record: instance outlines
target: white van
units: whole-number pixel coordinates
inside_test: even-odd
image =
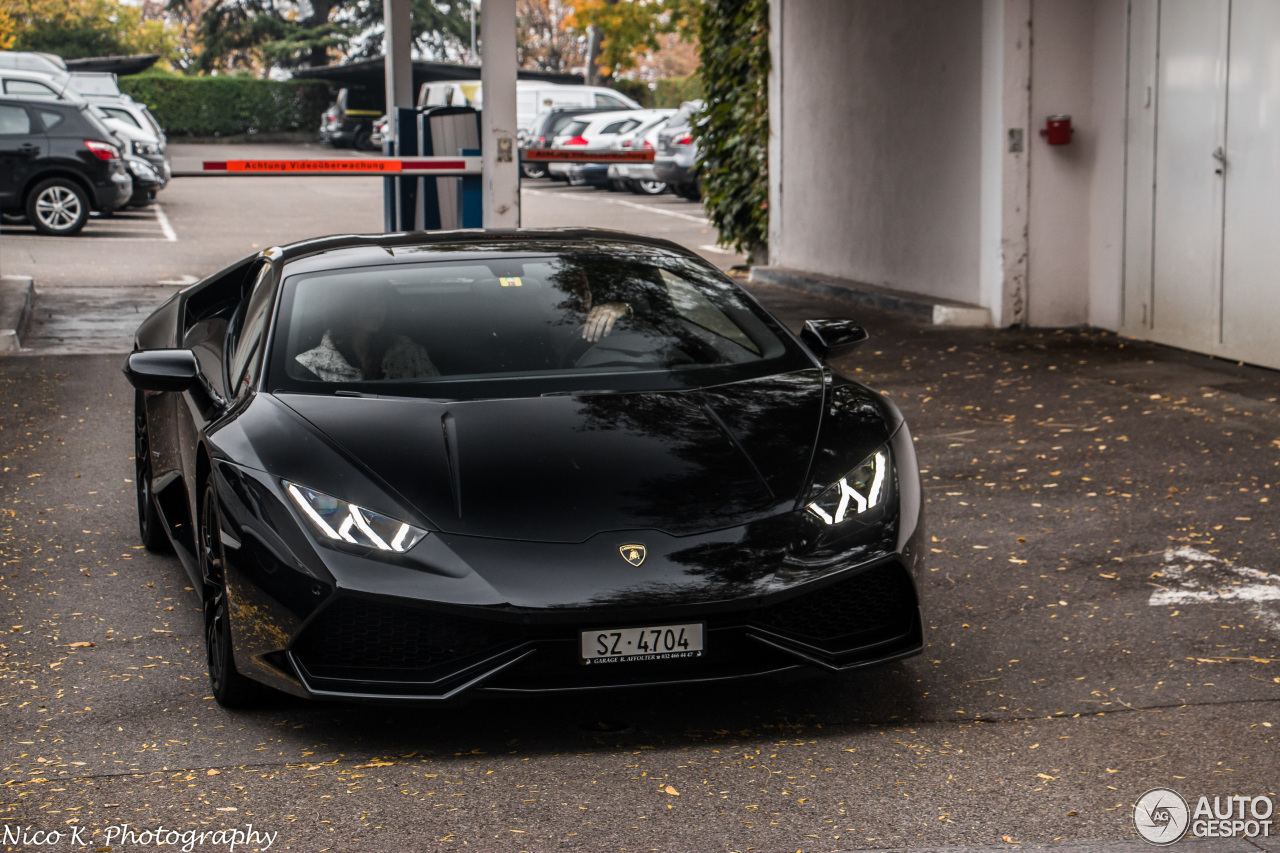
[[[557,107],[600,107],[618,110],[641,109],[640,104],[621,93],[605,87],[578,85],[553,84],[537,81],[517,81],[517,127],[526,129],[540,111]],[[418,106],[471,106],[479,110],[483,103],[483,88],[478,80],[462,81],[442,81],[424,84],[419,91]]]

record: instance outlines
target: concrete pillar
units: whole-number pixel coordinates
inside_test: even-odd
[[[389,129],[394,140],[389,153],[399,156],[403,154],[400,150],[399,108],[408,108],[414,106],[415,96],[412,84],[412,74],[410,0],[384,0],[384,33],[386,112],[389,118]],[[395,178],[384,178],[384,230],[390,232],[413,227],[413,222],[401,224],[397,212],[401,206],[397,198],[404,184]]]
[[[484,0],[481,6],[481,51],[483,98],[481,127],[483,222],[484,228],[514,228],[520,225],[519,166],[517,144],[516,77],[517,69],[515,0]]]
[[[1030,125],[1031,67],[1031,0],[983,0],[981,158],[980,303],[990,311],[995,327],[1027,324],[1027,306],[1029,263],[1029,159],[1034,131]]]

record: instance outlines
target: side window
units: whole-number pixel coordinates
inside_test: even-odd
[[[234,397],[246,386],[250,387],[257,381],[262,361],[260,349],[265,338],[265,327],[275,295],[275,290],[270,281],[270,265],[264,262],[258,270],[236,337],[228,374],[230,379],[229,393]]]
[[[133,115],[126,110],[119,108],[103,107],[103,111],[110,117],[124,122],[136,128],[141,129],[141,125]]]
[[[741,329],[692,285],[684,279],[662,268],[660,272],[675,312],[685,320],[733,342],[758,355],[760,350]]]
[[[26,110],[20,107],[12,106],[0,106],[0,135],[22,135],[31,133],[31,123],[30,118]]]
[[[596,107],[607,107],[619,109],[628,109],[629,105],[617,98],[609,95],[601,94],[595,94]]]
[[[626,120],[609,123],[600,131],[601,135],[610,135],[620,133],[628,123]]]
[[[65,117],[63,113],[52,110],[42,109],[37,111],[40,121],[46,132],[53,129],[63,122]]]
[[[5,94],[29,96],[58,100],[58,95],[51,87],[35,81],[7,79],[3,82]]]

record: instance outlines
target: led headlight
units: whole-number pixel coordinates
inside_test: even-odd
[[[878,450],[824,491],[806,507],[807,511],[828,525],[835,525],[879,507],[886,498],[891,473],[889,452],[887,447]]]
[[[154,181],[160,180],[158,174],[155,170],[148,162],[135,159],[128,159],[128,166],[131,172],[141,178]]]
[[[284,485],[294,502],[322,536],[328,539],[387,552],[403,553],[409,550],[427,535],[427,531],[328,495],[285,481]]]

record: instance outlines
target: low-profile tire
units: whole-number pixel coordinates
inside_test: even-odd
[[[207,661],[211,690],[216,701],[225,708],[249,708],[260,704],[264,698],[265,688],[241,674],[235,666],[224,571],[225,553],[220,534],[219,512],[213,480],[210,474],[202,491],[197,535],[200,566],[204,582],[204,625]]]
[[[135,483],[140,541],[147,550],[163,553],[171,550],[171,546],[163,526],[163,522],[156,505],[152,488],[151,454],[144,396],[143,391],[135,391]]]
[[[39,183],[28,195],[25,207],[28,221],[40,232],[52,236],[68,236],[78,233],[89,219],[90,205],[87,194],[78,184],[67,178],[55,177]]]
[[[548,176],[547,166],[530,163],[522,163],[520,168],[523,177],[531,179],[543,178]]]
[[[668,185],[664,182],[653,180],[634,180],[630,182],[630,187],[633,192],[643,195],[659,195],[666,191]]]

